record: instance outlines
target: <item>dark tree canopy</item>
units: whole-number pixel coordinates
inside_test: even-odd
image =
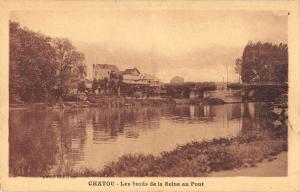
[[[56,80],[55,73],[56,64],[55,55],[56,54],[55,50],[51,45],[51,39],[41,34],[33,32],[27,29],[21,28],[19,24],[11,21],[10,26],[10,38],[9,43],[10,47],[9,52],[9,79],[10,100],[16,100],[14,99],[25,101],[40,101],[46,97],[49,93],[51,89],[54,85]]]
[[[9,94],[11,102],[23,101],[26,102],[41,102],[56,94],[61,96],[63,93],[67,92],[71,84],[76,84],[72,87],[77,87],[77,84],[86,76],[86,69],[83,63],[84,55],[76,50],[69,40],[65,39],[54,39],[20,26],[17,22],[10,22],[9,32]]]
[[[59,89],[63,90],[62,94],[64,95],[67,94],[70,88],[76,88],[81,81],[85,78],[86,74],[86,67],[83,63],[83,62],[85,58],[84,54],[77,51],[76,49],[68,39],[55,38],[52,42],[53,42],[53,47],[55,48],[56,52],[56,58],[57,66],[56,70],[58,79],[57,86]]]
[[[288,48],[286,44],[279,43],[279,45],[270,43],[263,43],[259,42],[255,43],[249,42],[246,46],[244,50],[242,58],[236,61],[236,72],[240,72],[242,81],[245,83],[252,82],[286,82],[288,79]],[[239,69],[239,65],[241,65]]]

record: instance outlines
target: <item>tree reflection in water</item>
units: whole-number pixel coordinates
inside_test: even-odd
[[[76,167],[81,167],[83,162],[87,162],[84,166],[95,161],[105,161],[100,157],[111,158],[117,158],[120,152],[111,150],[124,150],[123,153],[128,153],[138,149],[132,146],[134,141],[142,153],[144,149],[149,152],[163,150],[167,150],[178,142],[186,143],[196,138],[200,139],[210,139],[214,137],[220,137],[235,136],[239,134],[246,134],[250,131],[254,130],[259,131],[267,129],[272,129],[274,119],[270,118],[269,112],[270,104],[264,103],[242,103],[240,104],[218,105],[211,105],[151,107],[135,107],[103,109],[92,108],[88,109],[66,110],[49,111],[45,110],[11,110],[9,120],[9,170],[10,176],[35,176],[64,175],[71,171]],[[168,136],[166,139],[165,135],[167,130]],[[115,154],[109,156],[110,151]],[[89,157],[90,153],[96,157]],[[101,157],[96,155],[101,153]],[[106,148],[101,147],[103,144]]]

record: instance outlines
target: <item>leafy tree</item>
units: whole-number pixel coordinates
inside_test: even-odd
[[[246,46],[243,53],[241,64],[241,76],[243,82],[283,82],[287,81],[288,76],[287,71],[288,73],[288,49],[287,45],[282,43],[278,45],[270,43],[263,43],[259,42],[255,43],[249,42]]]
[[[38,102],[47,100],[48,97],[55,96],[60,97],[67,92],[70,87],[77,88],[78,84],[86,75],[86,67],[83,63],[84,55],[76,50],[69,40],[65,39],[54,39],[32,31],[26,28],[22,27],[16,22],[10,22],[9,45],[9,90],[10,102],[16,102],[20,101],[29,102]]]
[[[111,93],[117,93],[117,86],[116,82],[112,79],[110,79],[108,83],[108,87]]]
[[[76,49],[68,39],[58,38],[54,39],[53,40],[53,45],[56,51],[56,60],[57,64],[56,71],[58,76],[58,80],[57,84],[59,89],[62,90],[62,94],[64,95],[68,93],[69,88],[76,86],[86,75],[86,67],[83,63],[85,57],[83,53],[77,51]]]
[[[80,81],[82,82],[79,82],[78,87],[78,91],[82,93],[84,93],[86,89],[86,86],[84,81]]]
[[[103,88],[105,92],[106,93],[108,85],[109,80],[106,76],[104,79],[100,80],[101,79],[98,80],[99,84],[99,86],[102,90]]]
[[[93,92],[98,89],[100,85],[98,80],[95,78],[94,78],[92,82],[92,90]]]
[[[115,94],[120,95],[121,84],[123,80],[123,76],[120,74],[112,72],[111,74],[110,72],[110,78],[108,84],[109,89]]]
[[[33,32],[25,28],[21,28],[19,24],[15,22],[10,22],[10,38],[9,42],[10,46],[9,53],[9,87],[10,101],[15,102],[21,100],[26,102],[41,101],[48,97],[51,92],[56,80],[55,71],[55,67],[56,63],[55,59],[55,49],[51,45],[51,39],[41,34]]]

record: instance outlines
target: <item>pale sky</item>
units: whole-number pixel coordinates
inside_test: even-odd
[[[222,81],[223,77],[226,81],[226,64],[228,67],[229,75],[229,81],[237,81],[237,76],[234,72],[234,62],[236,58],[241,56],[243,49],[249,40],[276,43],[287,43],[287,12],[255,11],[210,11],[188,10],[101,10],[97,11],[66,12],[24,11],[11,12],[11,19],[17,21],[23,26],[52,37],[64,37],[70,39],[78,49],[86,55],[86,62],[90,75],[93,62],[114,64],[121,70],[126,68],[137,67],[141,72],[154,74],[164,82],[169,82],[172,77],[176,75],[184,77],[185,81]]]

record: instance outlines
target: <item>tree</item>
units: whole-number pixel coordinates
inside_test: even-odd
[[[119,97],[120,93],[121,85],[123,80],[123,76],[120,74],[113,72],[111,74],[110,72],[110,77],[109,79],[108,86],[113,93],[118,95]]]
[[[51,93],[53,87],[56,80],[55,71],[55,67],[56,63],[55,59],[55,51],[51,44],[51,38],[45,36],[39,33],[33,32],[25,28],[20,27],[19,23],[15,22],[10,22],[10,34],[9,42],[10,46],[9,53],[9,87],[10,101],[15,102],[19,100],[27,102],[41,101],[48,97],[49,93]]]
[[[79,82],[78,87],[78,91],[82,93],[84,93],[86,89],[86,86],[84,81],[80,81],[82,82]]]
[[[56,38],[57,39],[53,39],[53,45],[56,51],[56,60],[57,64],[56,71],[58,78],[57,84],[59,89],[62,90],[62,96],[67,94],[70,88],[75,87],[79,84],[78,83],[84,79],[86,75],[86,67],[83,63],[85,57],[83,53],[77,51],[76,49],[71,43],[68,39]]]
[[[77,88],[78,84],[86,75],[86,67],[83,63],[84,55],[76,50],[69,40],[65,39],[54,39],[20,26],[18,22],[10,22],[9,45],[9,90],[10,102],[16,102],[20,101],[29,102],[38,102],[48,100],[47,98],[53,96],[60,97],[67,92],[69,87]]]
[[[114,94],[117,93],[117,86],[116,82],[112,79],[111,78],[108,82],[108,86],[110,93]]]
[[[241,61],[239,60],[236,61],[236,67],[237,63],[241,62],[241,77],[243,82],[283,82],[287,81],[288,76],[287,72],[288,66],[288,49],[287,45],[282,43],[278,45],[270,43],[263,43],[259,42],[255,43],[249,42],[245,47]],[[239,72],[237,67],[236,72]]]
[[[92,90],[93,92],[98,89],[100,85],[99,81],[95,78],[94,78],[92,82]]]
[[[102,90],[103,88],[105,92],[106,93],[109,81],[107,77],[106,77],[103,79],[99,80],[99,86]]]

